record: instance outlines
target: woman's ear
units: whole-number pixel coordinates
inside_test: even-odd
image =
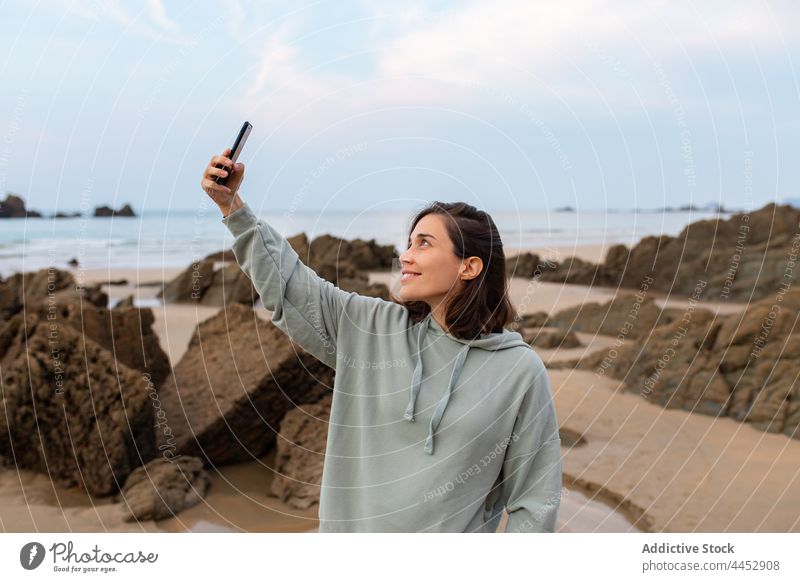
[[[483,264],[482,259],[476,256],[472,256],[464,260],[460,275],[460,278],[465,281],[468,280],[473,279],[481,273],[483,269]]]

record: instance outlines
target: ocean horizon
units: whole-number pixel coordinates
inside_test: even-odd
[[[222,215],[215,206],[204,205],[195,210],[144,210],[135,217],[97,217],[6,219],[0,221],[0,276],[7,277],[16,272],[37,270],[49,266],[66,268],[70,259],[77,259],[81,268],[91,269],[188,267],[193,261],[231,246],[232,236],[221,222]],[[646,236],[677,235],[686,225],[699,220],[730,216],[705,209],[690,211],[634,211],[588,210],[566,211],[526,210],[522,211],[506,210],[490,212],[499,230],[507,255],[528,249],[564,248],[573,246],[622,244],[633,246]],[[311,240],[323,234],[349,239],[375,240],[378,244],[393,244],[399,253],[407,238],[413,212],[388,210],[376,211],[264,211],[253,205],[255,212],[287,237],[304,232]]]

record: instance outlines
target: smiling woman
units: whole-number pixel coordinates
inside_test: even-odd
[[[202,186],[219,203],[224,223],[235,238],[232,248],[238,264],[254,284],[275,325],[316,358],[336,369],[320,495],[319,532],[496,532],[504,508],[509,512],[505,532],[554,531],[562,488],[560,440],[548,374],[540,358],[518,333],[504,328],[513,316],[506,292],[505,263],[499,236],[490,216],[465,203],[433,203],[415,217],[408,247],[401,257],[406,271],[399,298],[390,301],[343,291],[303,264],[287,240],[236,194],[243,173],[230,189],[220,190],[207,177],[220,171],[208,166]],[[228,160],[212,158],[211,164],[231,165]],[[387,360],[409,365],[386,366]],[[348,365],[356,359],[365,365]]]
[[[413,321],[417,321],[430,313],[440,326],[459,338],[474,339],[485,333],[498,332],[513,319],[514,312],[509,300],[503,247],[498,230],[490,215],[466,203],[446,203],[435,201],[419,212],[412,222],[407,250],[399,257],[403,265],[400,294],[390,298],[409,309]]]

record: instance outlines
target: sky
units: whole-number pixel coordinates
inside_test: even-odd
[[[71,211],[129,203],[137,210],[192,210],[201,204],[200,178],[209,158],[230,145],[244,119],[255,126],[240,160],[247,166],[241,196],[262,209],[302,211],[409,209],[432,200],[462,200],[487,210],[647,208],[712,203],[746,209],[800,195],[800,85],[798,75],[800,4],[789,1],[620,1],[378,2],[374,1],[208,2],[43,0],[3,3],[0,24],[0,198],[10,191],[24,197],[30,209]]]

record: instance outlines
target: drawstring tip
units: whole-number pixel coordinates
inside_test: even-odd
[[[414,422],[415,420],[413,414],[413,412],[407,411],[406,411],[403,416],[404,419],[410,422]]]
[[[433,442],[432,435],[429,435],[425,442],[424,449],[427,454],[432,455],[433,453]]]

